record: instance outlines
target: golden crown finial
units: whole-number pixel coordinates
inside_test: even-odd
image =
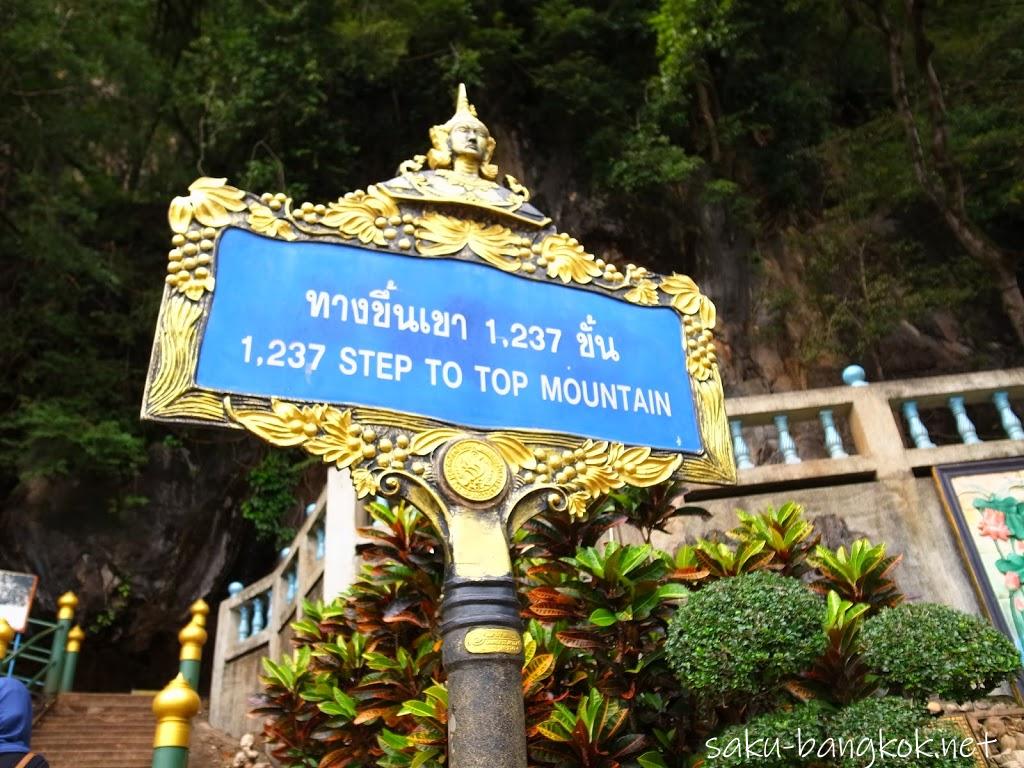
[[[158,720],[154,743],[154,747],[188,747],[189,741],[190,721],[199,711],[201,704],[198,694],[189,685],[180,672],[153,700],[152,709]]]
[[[465,112],[476,118],[476,111],[474,106],[469,103],[467,93],[466,87],[464,83],[460,83],[457,90],[456,109],[456,115],[460,112]]]

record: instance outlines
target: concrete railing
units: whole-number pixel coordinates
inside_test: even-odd
[[[816,483],[920,474],[935,465],[1014,456],[1024,453],[1024,435],[1013,404],[1024,399],[1024,368],[726,399],[738,468],[738,484],[744,488],[793,483],[813,479]],[[978,437],[975,420],[988,426],[984,439]],[[737,489],[723,489],[722,494],[735,495]]]
[[[262,657],[275,658],[291,651],[292,623],[302,618],[303,601],[330,600],[352,581],[358,564],[355,549],[357,542],[356,529],[365,523],[361,505],[357,505],[347,473],[331,470],[327,484],[317,501],[307,506],[305,519],[290,546],[281,551],[280,561],[272,572],[255,582],[244,586],[236,582],[229,587],[229,597],[219,604],[210,699],[210,723],[238,737],[253,726],[246,718],[248,696],[257,690]]]

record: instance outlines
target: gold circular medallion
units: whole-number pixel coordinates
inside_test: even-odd
[[[444,477],[450,486],[457,494],[470,501],[488,501],[499,495],[507,483],[507,476],[505,464],[500,455],[492,446],[480,440],[466,439],[458,442],[451,446],[445,455],[443,462]]]

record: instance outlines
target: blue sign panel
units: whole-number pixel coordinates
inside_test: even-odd
[[[589,291],[515,276],[482,264],[397,255],[333,243],[276,241],[234,227],[219,236],[216,256],[217,284],[199,354],[196,384],[213,391],[388,409],[480,429],[534,429],[696,454],[702,449],[686,362],[680,316],[667,307],[642,307]]]

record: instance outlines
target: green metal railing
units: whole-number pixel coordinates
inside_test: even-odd
[[[7,676],[20,680],[31,691],[40,692],[46,697],[51,697],[60,691],[70,691],[73,686],[77,657],[84,635],[79,627],[71,627],[78,601],[73,593],[67,592],[58,601],[59,610],[57,622],[51,622],[30,617],[27,622],[26,632],[16,635],[6,621],[0,619],[0,676]]]

